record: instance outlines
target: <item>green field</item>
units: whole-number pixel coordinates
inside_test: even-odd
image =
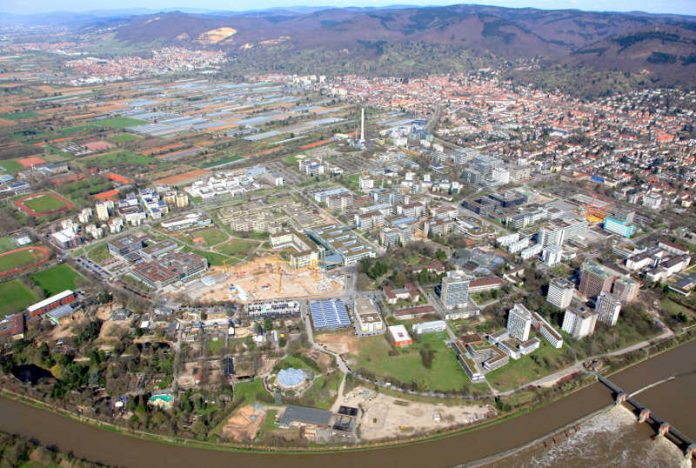
[[[207,229],[198,230],[191,233],[190,235],[191,239],[199,237],[203,238],[207,246],[212,246],[220,243],[228,239],[228,236],[224,232],[219,229],[215,228],[205,228]]]
[[[219,167],[227,165],[243,159],[241,156],[235,155],[230,155],[217,160],[206,163],[201,166],[201,168],[206,169],[215,167]]]
[[[87,251],[87,257],[94,262],[99,264],[104,261],[112,257],[109,251],[106,242],[99,245],[91,248]]]
[[[313,407],[323,409],[330,409],[338,394],[338,390],[343,376],[342,372],[336,371],[329,376],[319,375],[314,381],[309,389],[303,394],[298,403],[303,406]]]
[[[443,332],[424,336],[406,349],[397,349],[389,355],[393,348],[387,341],[386,336],[369,337],[360,339],[360,350],[358,356],[352,356],[354,370],[364,370],[376,376],[390,378],[407,385],[416,384],[421,391],[457,391],[477,388],[484,389],[481,385],[476,386],[472,384],[461,368],[453,351],[447,347],[445,343],[446,336]],[[434,353],[430,370],[423,365],[420,351],[428,345]]]
[[[12,159],[0,161],[0,168],[9,173],[15,174],[25,169],[22,165],[15,160]]]
[[[9,120],[15,121],[39,116],[40,114],[30,111],[23,112],[16,112],[4,113],[0,114],[0,119]]]
[[[510,360],[509,364],[503,367],[486,374],[486,378],[493,387],[500,391],[504,391],[511,390],[552,373],[564,367],[569,362],[568,349],[560,350],[554,348],[542,339],[540,347],[530,355],[521,357],[519,360]]]
[[[23,267],[32,264],[37,260],[30,250],[24,250],[22,251],[15,252],[0,256],[0,272],[8,271],[14,268]]]
[[[83,160],[88,167],[95,167],[106,168],[128,166],[144,166],[152,163],[155,161],[152,157],[142,155],[129,151],[119,151],[106,154],[100,156]]]
[[[223,266],[226,262],[230,261],[229,257],[219,254],[202,250],[193,249],[188,247],[184,247],[183,251],[191,252],[207,259],[210,266]]]
[[[225,255],[238,255],[245,256],[251,253],[251,251],[259,244],[253,241],[241,240],[233,240],[217,246],[215,249],[218,252]]]
[[[234,386],[234,401],[237,402],[243,401],[248,404],[252,404],[260,399],[267,398],[265,399],[271,398],[271,395],[265,391],[262,379],[256,379],[248,382],[239,383]]]
[[[121,117],[110,118],[92,121],[98,126],[106,127],[116,129],[122,129],[133,126],[141,125],[148,123],[145,121],[136,119]]]
[[[115,134],[108,137],[108,138],[111,142],[118,143],[126,143],[137,140],[140,138],[135,135],[127,133],[121,133],[119,134]]]
[[[217,340],[209,339],[206,341],[206,345],[209,355],[220,355],[224,348],[225,343],[225,339],[218,337]]]
[[[25,201],[22,203],[36,212],[39,213],[61,209],[66,207],[66,204],[61,200],[51,195],[45,195]]]
[[[31,275],[30,279],[45,291],[47,295],[54,295],[69,289],[72,290],[76,289],[84,278],[69,265],[65,264],[61,264]]]
[[[0,318],[9,314],[19,312],[28,306],[38,301],[39,299],[34,292],[18,279],[0,284],[0,298],[3,298],[0,302]]]
[[[12,238],[8,236],[4,236],[6,237],[0,237],[0,253],[2,253],[13,249],[17,247],[16,244]]]

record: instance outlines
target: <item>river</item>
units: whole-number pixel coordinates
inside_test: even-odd
[[[140,467],[165,466],[242,466],[248,468],[281,466],[285,468],[338,468],[371,467],[428,468],[447,467],[469,463],[526,445],[611,404],[611,392],[600,384],[595,384],[533,412],[478,430],[432,441],[365,451],[290,455],[282,454],[259,454],[198,449],[152,442],[94,428],[71,419],[0,397],[0,430],[36,439],[47,445],[53,445],[86,459],[114,465]],[[602,413],[579,425],[577,433],[550,447],[537,446],[526,449],[512,457],[496,460],[491,464],[503,466],[558,466],[587,466],[589,458],[577,458],[588,441],[595,440],[596,447],[605,461],[620,462],[625,453],[635,454],[638,446],[647,451],[666,441],[652,440],[649,427],[633,423],[627,410],[617,408]],[[692,438],[696,438],[696,421],[693,397],[696,391],[696,342],[691,342],[613,376],[612,380],[630,393],[672,375],[679,377],[640,393],[637,399]],[[673,465],[680,452],[673,451],[651,466]],[[645,465],[645,457],[635,459],[644,463],[622,463],[622,465]],[[581,442],[573,445],[574,437]],[[597,446],[603,440],[607,445]]]

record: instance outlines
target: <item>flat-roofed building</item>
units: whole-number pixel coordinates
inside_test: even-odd
[[[457,270],[447,272],[447,275],[442,279],[440,296],[443,304],[446,308],[451,309],[466,307],[468,303],[469,293],[469,288],[472,277],[461,271]]]
[[[36,303],[27,307],[26,312],[27,318],[31,319],[42,315],[61,306],[72,303],[77,300],[78,297],[77,293],[71,290],[66,290],[62,292]]]
[[[621,300],[614,295],[603,291],[596,300],[595,309],[598,315],[598,320],[611,326],[616,325],[618,320],[622,305]]]
[[[288,254],[290,266],[294,268],[301,268],[313,264],[317,265],[324,259],[324,248],[311,241],[305,234],[294,231],[285,231],[280,233],[271,235],[270,238],[271,244],[274,249],[279,249],[290,248],[294,250]]]
[[[579,291],[588,298],[593,299],[600,295],[603,292],[607,292],[611,291],[613,283],[616,278],[616,276],[600,265],[593,262],[586,262],[582,267],[580,275],[580,282]]]
[[[510,309],[507,322],[507,330],[511,336],[523,342],[528,340],[531,329],[532,319],[531,313],[522,303],[515,303],[512,309]]]
[[[562,310],[566,309],[571,303],[574,296],[575,289],[573,283],[566,279],[561,278],[557,278],[550,281],[546,298],[548,302]]]
[[[404,348],[410,346],[413,342],[413,341],[406,328],[404,325],[394,325],[388,327],[389,335],[390,339],[396,348]]]
[[[588,309],[583,305],[572,304],[565,312],[562,328],[562,330],[570,334],[573,338],[578,339],[592,335],[594,332],[598,316],[594,311]]]
[[[385,327],[381,316],[375,304],[372,299],[363,297],[357,297],[355,301],[354,310],[355,326],[357,335],[367,336],[381,334],[385,332]]]

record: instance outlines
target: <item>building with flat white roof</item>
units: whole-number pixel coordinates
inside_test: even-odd
[[[413,341],[406,328],[404,325],[396,325],[388,327],[390,339],[396,347],[402,348],[410,346],[413,342]]]
[[[385,328],[383,320],[372,299],[363,297],[357,297],[354,306],[354,313],[356,333],[359,335],[365,336],[381,334],[385,332]]]

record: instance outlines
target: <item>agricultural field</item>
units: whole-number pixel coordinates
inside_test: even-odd
[[[94,124],[101,127],[106,127],[116,129],[123,129],[128,127],[146,124],[147,122],[141,120],[123,117],[116,117],[112,118],[96,120],[95,119]]]
[[[31,275],[30,279],[45,291],[47,295],[54,295],[68,289],[73,290],[79,287],[80,282],[84,281],[84,278],[69,265],[65,264],[61,264]]]
[[[146,166],[156,161],[153,158],[135,153],[130,151],[118,151],[94,157],[83,159],[82,162],[88,167],[111,168],[133,166]]]
[[[26,111],[24,112],[14,112],[4,113],[0,114],[0,119],[15,121],[20,120],[32,118],[39,116],[41,114],[31,111]]]
[[[38,301],[39,297],[19,279],[16,279],[11,281],[0,283],[0,298],[3,298],[0,302],[0,317],[19,312],[28,306]]]
[[[406,349],[394,349],[384,336],[369,337],[360,339],[360,347],[357,355],[351,355],[352,367],[357,371],[365,371],[378,377],[390,379],[400,382],[406,386],[414,384],[423,391],[457,391],[476,388],[462,370],[453,351],[447,347],[445,343],[446,336],[443,332],[424,336]],[[426,367],[427,359],[423,355],[429,351],[433,352],[430,362],[430,368]]]
[[[109,140],[114,143],[127,143],[138,140],[140,138],[139,137],[133,134],[127,133],[121,133],[119,134],[115,134],[108,137]]]

